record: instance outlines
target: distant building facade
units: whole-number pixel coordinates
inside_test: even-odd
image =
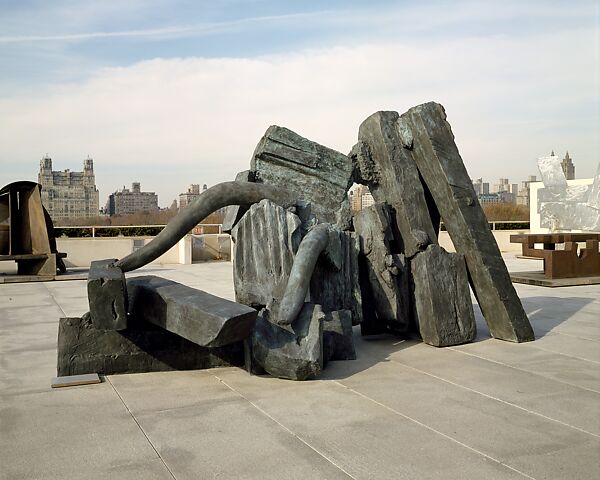
[[[73,172],[68,169],[61,171],[52,171],[52,159],[46,155],[40,162],[40,170],[38,176],[38,183],[42,184],[41,197],[42,203],[53,220],[68,218],[77,218],[94,217],[99,215],[99,192],[96,187],[93,163],[93,159],[89,158],[84,160],[84,168],[82,172]]]
[[[484,183],[482,179],[480,178],[473,182],[473,187],[481,204],[511,203],[519,205],[529,206],[529,197],[530,195],[529,184],[537,181],[536,175],[530,175],[526,181],[521,182],[520,186],[516,183],[510,183],[509,178],[500,178],[498,183],[494,185],[494,191],[490,192],[489,187],[489,183]]]
[[[207,186],[208,185],[204,184],[202,190],[200,190],[200,184],[191,184],[186,193],[181,193],[179,196],[179,207],[180,209],[185,207],[191,203],[200,196],[203,192],[207,190]]]
[[[516,201],[517,205],[521,205],[529,207],[530,201],[530,183],[537,182],[537,177],[534,175],[530,175],[526,181],[521,182],[521,188],[519,189]]]
[[[500,194],[496,193],[489,193],[487,194],[482,194],[478,195],[478,197],[479,201],[482,206],[485,205],[502,203],[503,201]]]
[[[571,158],[570,157],[568,151],[567,151],[565,156],[561,162],[561,166],[567,180],[571,180],[575,179],[575,168]]]
[[[361,209],[364,209],[372,205],[374,205],[375,202],[373,197],[371,193],[367,192],[362,195],[361,200]]]
[[[133,182],[131,190],[124,187],[121,191],[117,191],[110,195],[106,206],[106,210],[109,215],[127,215],[139,212],[150,212],[159,210],[158,203],[158,196],[153,192],[145,192],[141,191],[141,186],[139,182]]]
[[[500,178],[498,184],[494,185],[494,192],[492,193],[509,192],[510,188],[509,179],[505,178]]]
[[[489,183],[485,182],[484,183],[481,177],[474,182],[471,183],[473,183],[473,187],[477,195],[485,194],[489,194],[490,193],[489,188]]]
[[[354,212],[357,212],[374,204],[374,199],[367,186],[359,184],[349,192],[349,198],[351,210]]]

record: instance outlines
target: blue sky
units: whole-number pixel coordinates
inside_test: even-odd
[[[509,177],[515,183],[536,172],[535,159],[553,149],[560,155],[569,149],[579,178],[593,176],[599,159],[599,12],[595,1],[525,2],[296,1],[54,1],[0,1],[0,186],[17,179],[36,179],[39,159],[48,152],[56,169],[79,169],[86,155],[94,157],[102,204],[114,189],[141,180],[143,189],[158,191],[160,205],[167,205],[191,183],[212,184],[233,178],[236,172],[247,168],[254,146],[270,124],[285,125],[303,135],[346,153],[355,142],[360,121],[379,109],[402,111],[431,99],[444,104],[469,173],[493,183],[500,177]]]

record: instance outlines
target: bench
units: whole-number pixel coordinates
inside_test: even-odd
[[[600,275],[600,254],[599,249],[600,233],[557,233],[555,234],[519,234],[510,236],[510,243],[522,243],[522,256],[540,258],[544,261],[544,276],[550,279],[583,277]],[[565,244],[564,249],[556,250],[556,244]],[[536,249],[534,244],[543,244],[543,249]],[[585,248],[581,248],[579,252],[578,243],[585,243]]]

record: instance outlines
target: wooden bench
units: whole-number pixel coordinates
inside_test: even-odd
[[[544,259],[544,276],[550,279],[583,277],[600,275],[600,255],[599,248],[600,234],[594,233],[559,233],[555,234],[519,234],[510,236],[510,243],[521,243],[523,256]],[[564,250],[556,250],[556,244],[565,244]],[[586,242],[585,248],[578,249],[578,243]],[[536,249],[534,244],[543,244],[543,249]]]

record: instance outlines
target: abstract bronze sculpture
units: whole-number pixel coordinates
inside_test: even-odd
[[[67,254],[57,252],[56,242],[52,220],[41,202],[41,185],[37,183],[28,181],[18,181],[7,185],[0,189],[0,261],[15,261],[17,265],[17,275],[10,274],[0,278],[1,282],[43,281],[54,280],[58,268],[62,274],[67,271],[63,259]]]
[[[304,138],[286,128],[270,126],[254,152],[249,171],[239,173],[235,181],[214,186],[183,211],[151,243],[121,260],[93,262],[88,281],[90,312],[82,319],[62,319],[59,335],[59,375],[94,372],[111,373],[245,363],[252,373],[266,372],[282,378],[301,380],[317,376],[328,360],[355,359],[351,326],[360,325],[363,335],[414,330],[430,345],[445,346],[473,341],[476,331],[469,287],[470,282],[494,338],[518,342],[533,340],[533,333],[466,172],[441,105],[429,102],[400,115],[395,112],[377,112],[364,121],[359,130],[359,142],[347,156]],[[167,250],[208,214],[229,204],[224,227],[235,241],[234,282],[237,304],[153,276],[126,280],[124,273],[145,265]],[[142,355],[133,340],[130,350],[119,343],[121,362],[116,361],[110,345],[121,337],[149,343],[143,330],[147,327],[153,336],[162,327],[167,343],[179,334],[200,348],[186,361],[154,362],[147,347]],[[377,203],[353,217],[346,194],[354,182],[368,185]],[[76,351],[71,338],[84,327],[90,338],[108,331],[101,351]],[[458,252],[448,253],[436,243],[442,217]],[[188,309],[191,296],[195,307]],[[209,339],[220,338],[213,346]]]

